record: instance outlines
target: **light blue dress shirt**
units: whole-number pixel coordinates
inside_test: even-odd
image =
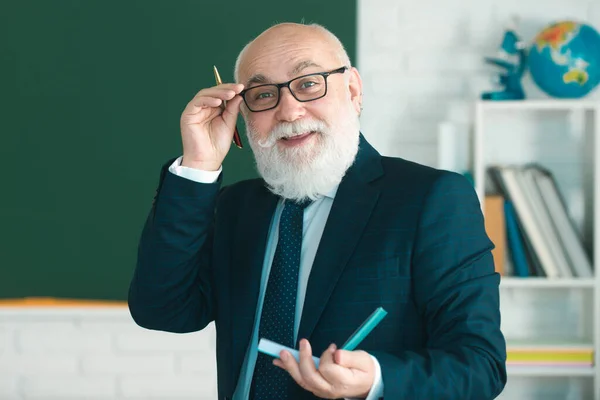
[[[294,342],[297,343],[297,335],[300,323],[308,281],[313,263],[337,189],[337,185],[333,190],[318,199],[305,209],[303,221],[303,235],[299,273],[298,288],[294,326]],[[264,296],[270,270],[278,239],[279,222],[284,203],[280,198],[272,219],[266,248],[261,278],[259,296],[251,340],[245,356],[237,386],[232,400],[247,400],[249,396],[252,377],[258,352],[258,331]],[[169,171],[179,176],[202,183],[214,183],[221,172],[221,168],[217,171],[204,171],[180,166],[182,157],[180,157],[170,166]],[[376,374],[373,386],[366,400],[374,400],[384,395],[380,366],[376,358],[372,356],[374,362],[376,366]]]

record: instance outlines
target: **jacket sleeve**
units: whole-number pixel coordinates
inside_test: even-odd
[[[150,329],[181,333],[201,330],[215,318],[215,301],[211,260],[212,237],[216,202],[221,183],[221,177],[214,183],[209,184],[195,182],[169,172],[167,163],[162,169],[158,188],[152,208],[145,223],[139,243],[137,262],[129,290],[129,309],[134,320],[138,325]]]
[[[371,352],[380,362],[384,386],[384,399],[484,400],[493,399],[500,394],[506,383],[506,343],[500,328],[499,289],[500,277],[495,271],[491,252],[493,245],[486,234],[479,201],[472,187],[465,178],[455,173],[443,172],[432,185],[421,212],[414,247],[412,271],[415,299],[419,312],[424,318],[427,338],[425,348],[400,354],[391,354],[383,352]]]

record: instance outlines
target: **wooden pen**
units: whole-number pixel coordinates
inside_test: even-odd
[[[238,148],[242,149],[243,147],[239,133],[238,134],[237,123],[234,127],[233,141]],[[216,82],[217,85],[221,85],[222,81],[219,74],[217,69],[215,65],[214,67],[213,65]],[[226,103],[224,100],[221,104],[221,109],[225,111]]]

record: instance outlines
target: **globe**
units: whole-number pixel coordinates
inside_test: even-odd
[[[579,98],[586,95],[600,83],[600,34],[592,27],[586,24],[573,21],[560,21],[547,26],[536,36],[532,45],[529,50],[528,67],[533,80],[540,89],[552,97],[563,98]]]

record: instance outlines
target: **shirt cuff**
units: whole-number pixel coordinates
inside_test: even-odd
[[[218,178],[222,171],[222,166],[219,167],[219,170],[215,171],[208,171],[202,170],[181,166],[181,162],[183,157],[182,155],[173,162],[169,168],[170,172],[176,175],[199,183],[204,183],[208,184],[216,182]]]
[[[379,363],[377,359],[373,356],[371,356],[376,368],[374,380],[373,384],[365,400],[376,400],[383,397],[384,385],[382,379],[381,368]],[[346,400],[359,400],[361,399],[355,398],[346,398]]]

